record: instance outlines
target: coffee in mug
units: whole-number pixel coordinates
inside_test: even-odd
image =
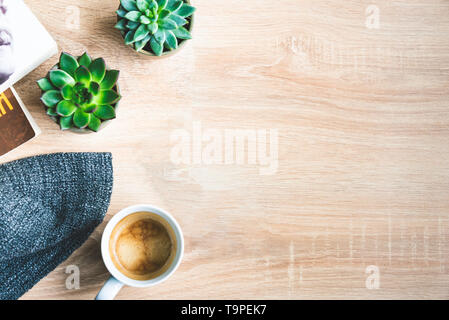
[[[101,251],[103,260],[111,275],[97,295],[96,300],[112,300],[124,285],[142,288],[156,285],[166,280],[176,271],[182,260],[184,249],[184,238],[180,227],[176,220],[166,211],[155,206],[143,204],[125,208],[113,216],[104,230],[101,242]]]
[[[135,280],[148,280],[153,279],[165,272],[168,267],[172,264],[176,251],[176,238],[172,229],[168,223],[159,216],[150,212],[138,212],[127,216],[118,223],[113,229],[109,243],[109,251],[112,261],[117,269],[126,276]]]

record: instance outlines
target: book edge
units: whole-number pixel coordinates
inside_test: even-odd
[[[21,108],[30,124],[32,128],[35,133],[35,137],[36,137],[42,133],[40,132],[42,132],[40,128],[37,124],[29,111],[26,107],[22,100],[15,89],[12,87],[10,87],[11,90],[18,102]],[[27,141],[29,141],[33,139],[34,137],[31,139]]]

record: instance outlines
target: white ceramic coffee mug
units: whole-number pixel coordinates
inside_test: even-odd
[[[137,205],[123,209],[112,218],[107,225],[102,236],[101,247],[102,256],[105,264],[112,276],[107,281],[96,297],[96,300],[112,300],[124,285],[135,287],[148,287],[156,285],[168,279],[176,270],[180,264],[183,256],[184,248],[184,241],[182,232],[180,227],[174,218],[166,211],[151,205]],[[118,270],[111,258],[109,247],[109,242],[115,226],[127,216],[139,212],[148,212],[160,217],[170,226],[176,239],[172,239],[176,242],[176,250],[168,268],[162,273],[156,277],[149,280],[135,280],[128,277]]]

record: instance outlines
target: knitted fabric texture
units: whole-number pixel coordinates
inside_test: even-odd
[[[17,299],[66,259],[85,242],[96,227],[102,222],[109,205],[112,190],[113,180],[112,157],[110,153],[59,153],[32,157],[16,161],[0,166],[0,299]]]

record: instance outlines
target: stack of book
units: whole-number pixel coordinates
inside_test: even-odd
[[[0,157],[39,135],[40,131],[12,85],[21,79],[57,52],[57,44],[31,11],[22,0],[0,0]]]

